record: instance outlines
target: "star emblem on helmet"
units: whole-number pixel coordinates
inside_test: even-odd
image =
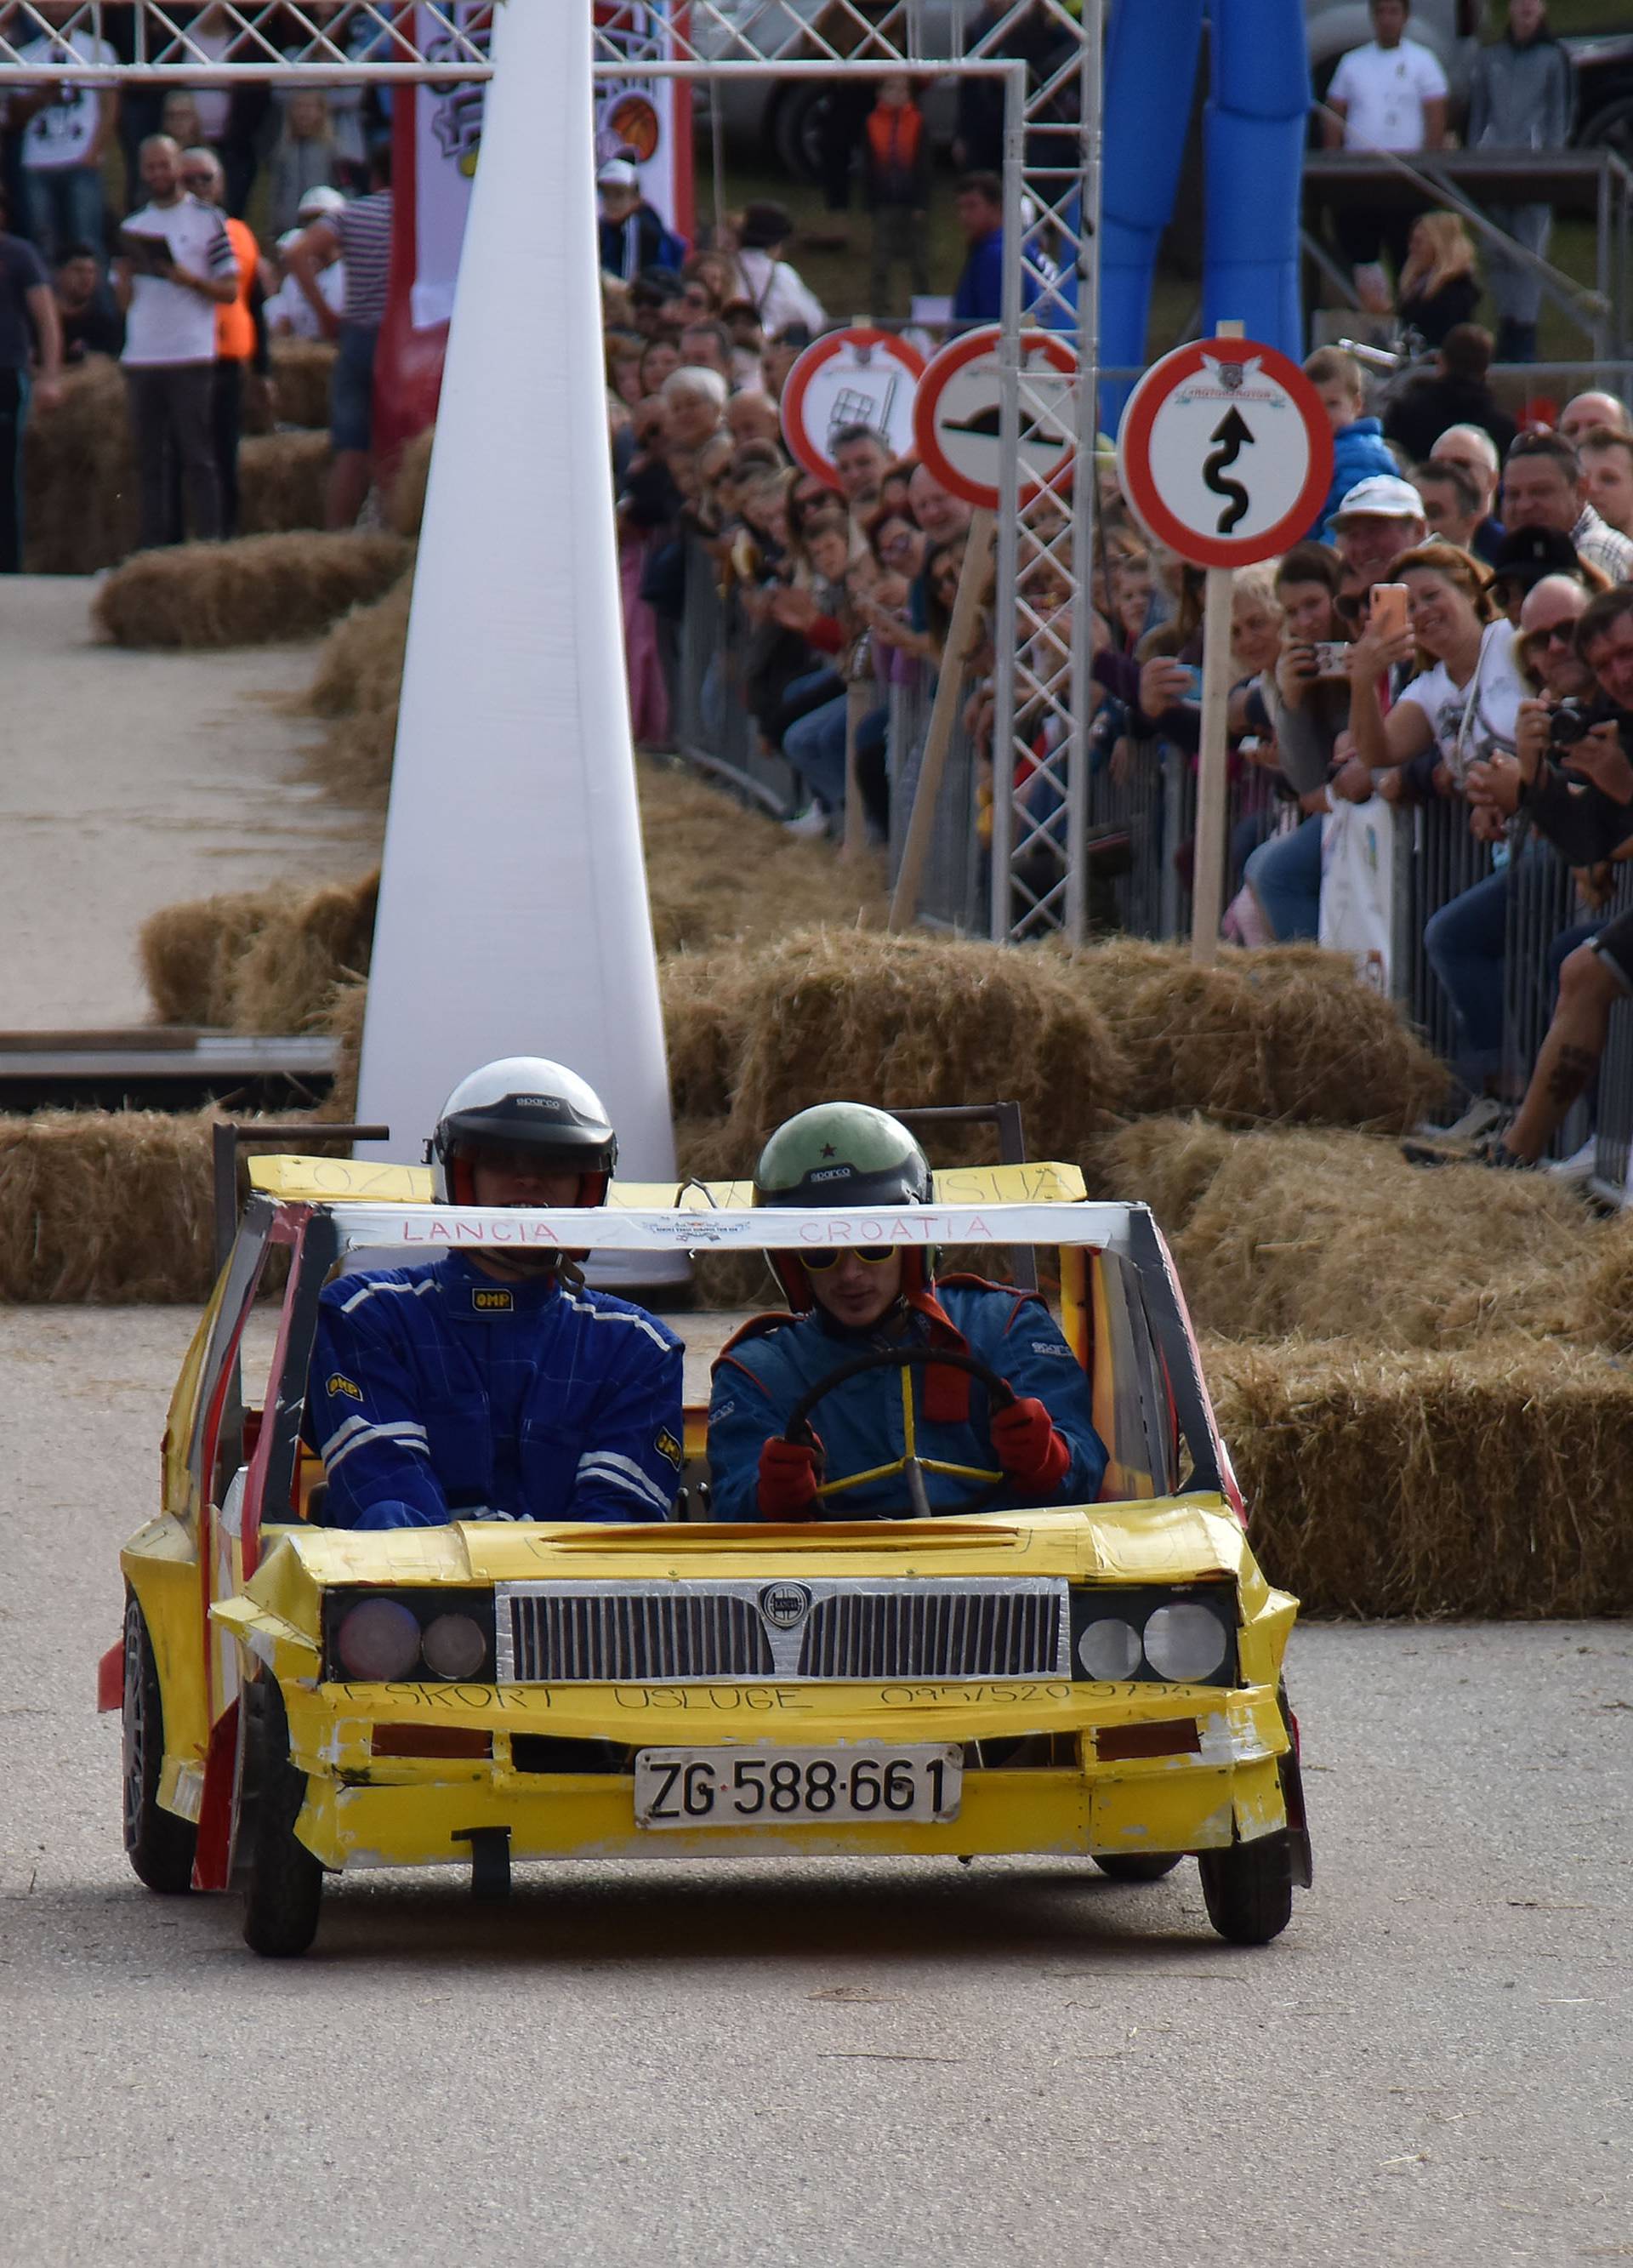
[[[824,1144],[821,1150],[821,1154],[824,1159],[833,1159],[836,1154],[835,1147],[831,1144]]]

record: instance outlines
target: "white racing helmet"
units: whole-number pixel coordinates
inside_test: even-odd
[[[468,1152],[484,1145],[529,1152],[543,1171],[579,1174],[579,1205],[602,1204],[617,1158],[617,1138],[602,1101],[588,1083],[563,1065],[541,1057],[514,1057],[495,1060],[467,1075],[450,1094],[426,1149],[438,1203],[474,1203]]]

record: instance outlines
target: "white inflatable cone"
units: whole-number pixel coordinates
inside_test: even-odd
[[[656,959],[641,841],[624,664],[605,396],[596,237],[589,6],[529,1],[496,10],[495,63],[457,292],[414,593],[361,1064],[359,1118],[390,1125],[393,1139],[365,1152],[414,1162],[452,1086],[485,1060],[538,1054],[565,1063],[600,1091],[620,1132],[620,1178],[673,1182],[675,1167]],[[594,1280],[624,1285],[685,1280],[684,1258],[619,1255]]]

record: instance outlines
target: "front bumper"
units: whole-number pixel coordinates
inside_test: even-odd
[[[1052,1681],[1018,1685],[453,1687],[285,1684],[293,1761],[308,1774],[308,1796],[296,1831],[328,1868],[469,1863],[472,1830],[506,1830],[514,1859],[1056,1854],[1196,1852],[1281,1831],[1288,1824],[1281,1765],[1289,1738],[1274,1687],[1097,1686]],[[1055,1734],[1050,1764],[966,1764],[960,1815],[953,1822],[708,1827],[655,1833],[636,1827],[629,1773],[518,1771],[512,1755],[517,1735],[613,1742],[622,1748],[1005,1742],[1033,1734]],[[467,1760],[375,1754],[376,1729],[389,1727],[395,1742],[413,1727],[486,1734],[492,1755]],[[1098,1755],[1095,1734],[1161,1725],[1195,1727],[1195,1748],[1107,1763]]]

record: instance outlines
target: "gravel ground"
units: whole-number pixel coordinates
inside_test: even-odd
[[[137,930],[152,910],[188,898],[264,885],[288,875],[310,885],[357,873],[377,854],[379,818],[344,811],[299,777],[298,754],[315,727],[280,705],[310,681],[313,649],[296,647],[202,653],[141,653],[93,643],[89,628],[92,579],[8,577],[0,585],[0,833],[7,854],[5,888],[0,891],[0,1030],[84,1029],[144,1022],[151,1012],[135,955]]]

